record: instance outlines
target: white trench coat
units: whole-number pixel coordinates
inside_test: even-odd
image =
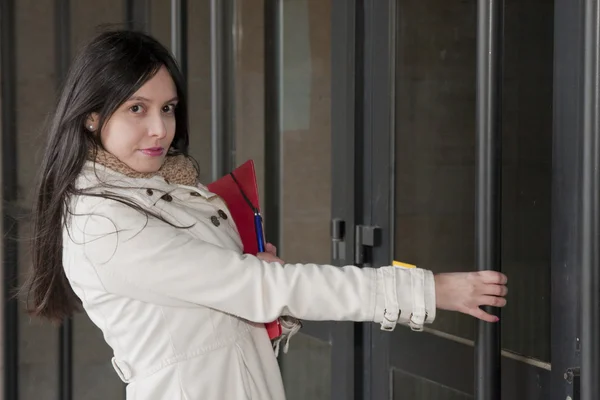
[[[132,208],[114,200],[86,195],[73,198],[63,237],[63,264],[68,280],[90,318],[103,332],[106,341],[114,351],[113,365],[118,376],[127,384],[127,400],[235,400],[239,399],[284,400],[285,394],[274,351],[263,324],[286,314],[302,320],[337,320],[370,321],[381,323],[382,329],[392,330],[397,323],[409,324],[415,331],[435,319],[435,299],[433,275],[429,271],[391,267],[372,269],[311,264],[295,265],[271,264],[242,253],[242,243],[224,202],[205,188],[171,184],[157,176],[150,179],[131,178],[88,161],[77,182],[78,188],[89,188],[92,192],[124,196],[147,210],[159,214],[175,225],[189,228],[174,227],[156,218],[149,218]],[[97,187],[99,180],[116,187]]]

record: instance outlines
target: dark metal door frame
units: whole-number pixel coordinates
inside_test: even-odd
[[[19,393],[19,360],[18,343],[19,331],[18,302],[14,295],[18,287],[18,246],[17,237],[18,233],[17,196],[18,183],[17,166],[17,141],[16,88],[17,78],[15,40],[15,0],[0,1],[0,16],[1,86],[2,106],[1,110],[2,136],[2,210],[3,224],[2,229],[3,245],[2,282],[3,307],[2,345],[3,369],[2,396],[7,400],[17,400]]]
[[[356,384],[364,398],[391,398],[390,366],[394,365],[422,377],[471,394],[477,390],[476,377],[485,378],[479,389],[483,393],[500,382],[499,374],[486,374],[500,362],[504,374],[501,381],[502,398],[563,399],[577,393],[577,375],[580,362],[580,303],[580,229],[582,181],[580,160],[582,141],[578,132],[582,132],[583,72],[584,49],[583,44],[584,0],[555,0],[554,109],[552,193],[552,235],[551,276],[552,294],[551,305],[553,318],[551,329],[552,371],[536,367],[534,363],[526,363],[520,357],[499,357],[496,342],[494,330],[480,329],[485,343],[485,362],[479,364],[478,371],[471,365],[460,371],[453,368],[452,360],[458,358],[475,359],[475,347],[471,344],[447,339],[439,332],[416,334],[402,328],[390,335],[371,325],[359,334],[361,357],[367,362],[363,384]],[[372,252],[373,265],[388,265],[392,257],[393,233],[390,218],[393,213],[392,189],[394,124],[393,118],[394,56],[395,1],[357,0],[357,42],[358,56],[356,74],[364,78],[355,80],[357,114],[355,118],[356,141],[364,150],[363,156],[352,155],[360,168],[354,177],[364,191],[357,192],[357,200],[363,203],[353,205],[364,212],[354,222],[379,226],[383,233],[381,246]],[[480,32],[489,32],[490,22],[498,22],[494,15],[481,11]],[[488,148],[495,139],[491,136],[482,143],[481,150]],[[406,343],[401,354],[392,346],[392,337],[395,344]],[[588,67],[588,72],[599,66],[593,58]],[[480,196],[488,195],[490,179],[486,181],[487,191],[482,188]],[[334,95],[343,83],[338,80],[333,87]],[[597,108],[590,108],[589,114],[597,118]],[[490,80],[497,77],[487,74],[479,78]],[[482,87],[480,95],[487,96],[491,93]],[[491,123],[493,115],[481,116]],[[336,181],[345,174],[339,173],[333,176]],[[493,224],[487,226],[485,232],[495,228]],[[352,231],[352,225],[346,225],[346,231]],[[588,338],[595,333],[591,327]],[[341,117],[334,115],[334,123]]]
[[[552,225],[551,268],[551,307],[553,315],[551,322],[551,348],[552,360],[551,387],[552,399],[564,399],[568,396],[574,397],[577,381],[563,378],[568,369],[581,366],[581,353],[580,332],[581,316],[578,311],[582,307],[579,294],[581,273],[579,268],[580,262],[579,245],[580,241],[581,195],[580,165],[582,138],[577,133],[582,131],[583,87],[582,75],[583,69],[583,0],[555,0],[554,67],[553,155],[552,168]]]

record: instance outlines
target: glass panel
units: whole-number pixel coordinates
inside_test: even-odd
[[[471,400],[473,397],[431,381],[405,373],[397,369],[392,369],[392,400]]]
[[[281,227],[281,253],[287,262],[313,262],[330,263],[329,229],[331,208],[330,190],[331,184],[331,115],[330,110],[331,96],[330,59],[331,55],[330,22],[331,2],[322,0],[288,0],[283,2],[283,28],[282,114],[282,175]]]
[[[475,98],[476,2],[436,2],[436,8],[419,1],[406,0],[398,3],[396,115],[395,174],[395,239],[394,258],[438,272],[471,270],[474,266]],[[473,319],[456,313],[447,313],[440,311],[433,327],[455,335],[472,339],[474,330]]]
[[[300,333],[294,336],[293,341],[290,346],[289,352],[282,357],[282,374],[285,384],[286,395],[288,400],[303,400],[307,399],[318,400],[327,400],[331,399],[331,346],[329,343],[322,341],[310,336]]]
[[[14,2],[16,11],[15,31],[16,79],[16,126],[18,182],[18,202],[25,210],[31,209],[32,199],[32,185],[35,179],[41,153],[40,131],[43,127],[44,119],[54,102],[56,83],[54,41],[54,2],[19,1]],[[24,312],[21,301],[18,306],[19,326],[19,391],[21,400],[50,399],[58,397],[58,331],[50,324],[30,317]],[[27,238],[32,237],[27,219],[19,219],[18,257],[19,269],[22,274],[21,284],[30,268],[29,245]]]
[[[475,159],[476,2],[442,2],[436,7],[429,7],[421,2],[407,0],[398,3],[396,117],[395,258],[440,272],[474,269]],[[503,313],[503,347],[524,355],[549,361],[550,194],[552,122],[553,3],[547,2],[524,5],[517,1],[506,1],[506,41],[503,127],[502,268],[510,277],[509,304]],[[473,340],[475,329],[473,319],[459,314],[440,312],[432,328]]]
[[[187,1],[188,11],[188,76],[187,80],[188,88],[189,123],[190,141],[190,154],[198,163],[200,170],[200,182],[207,183],[211,181],[211,120],[211,112],[212,108],[211,99],[211,44],[210,1]]]
[[[280,243],[281,257],[288,262],[330,262],[329,230],[331,202],[330,198],[331,176],[331,125],[330,121],[331,85],[330,71],[331,65],[331,2],[320,0],[283,0],[282,5],[282,52],[281,91],[282,97],[281,132],[282,169],[280,215],[281,232]],[[282,356],[281,363],[287,395],[291,399],[331,399],[331,348],[329,344],[307,337],[297,340],[295,336],[290,346],[290,354]]]
[[[399,3],[398,12],[396,124],[396,173],[395,258],[440,272],[474,269],[475,151],[476,2],[440,3],[438,7],[429,7],[421,2],[407,0]],[[526,4],[516,1],[506,1],[506,41],[503,125],[502,268],[510,277],[509,304],[503,313],[503,346],[512,351],[549,361],[550,261],[550,196],[552,121],[553,2]],[[473,340],[474,319],[454,313],[440,312],[433,328]]]
[[[502,314],[502,339],[504,348],[534,358],[550,362],[550,265],[552,134],[554,1],[523,2],[511,0],[506,2],[505,27],[505,67],[503,137],[503,236],[502,268],[509,276],[509,302]]]
[[[235,147],[236,161],[238,165],[249,159],[254,160],[261,202],[261,206],[264,211],[264,170],[265,125],[264,70],[264,0],[255,0],[251,2],[243,1],[235,1],[235,28],[234,45],[235,59],[234,63],[235,83]]]

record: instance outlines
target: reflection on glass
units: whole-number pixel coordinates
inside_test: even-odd
[[[399,400],[473,400],[472,396],[454,390],[437,383],[405,373],[397,369],[393,369],[393,373],[392,400]]]
[[[504,110],[503,123],[503,223],[502,269],[509,277],[509,302],[502,315],[502,342],[505,349],[545,361],[550,361],[550,264],[552,127],[554,6],[552,1],[530,3],[512,0],[506,2]]]
[[[281,88],[281,163],[282,169],[280,215],[281,226],[280,249],[283,258],[288,262],[330,262],[329,227],[331,208],[330,192],[331,182],[331,123],[330,119],[331,89],[331,0],[284,0],[281,5]],[[301,335],[299,340],[294,337],[290,346],[290,352],[282,357],[281,362],[286,393],[290,400],[310,399],[321,400],[331,399],[331,345],[309,336]]]
[[[475,180],[476,2],[440,2],[435,8],[414,0],[398,2],[396,117],[395,247],[394,258],[440,272],[474,269]],[[503,348],[549,362],[550,195],[552,122],[553,2],[529,4],[516,1],[506,1],[506,26],[503,131],[502,266],[510,281],[509,303],[502,315]],[[468,339],[474,339],[475,326],[472,318],[453,313],[440,312],[433,328]]]
[[[395,239],[394,258],[439,272],[469,270],[474,267],[475,97],[476,2],[439,2],[434,8],[420,1],[403,1],[398,3],[396,116],[395,173]],[[469,339],[473,338],[474,324],[472,319],[455,313],[439,313],[433,328]]]
[[[331,345],[327,343],[310,336],[300,333],[295,335],[289,348],[289,352],[281,357],[283,379],[285,383],[285,387],[286,395],[288,400],[303,400],[307,399],[316,400],[327,400],[331,399]]]
[[[281,78],[282,112],[281,117],[282,181],[282,197],[280,207],[281,232],[280,249],[285,261],[330,263],[329,225],[331,210],[330,188],[331,184],[331,80],[330,76],[331,56],[331,2],[320,0],[285,0],[282,4],[282,64]]]

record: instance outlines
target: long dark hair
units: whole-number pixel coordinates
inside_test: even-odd
[[[143,33],[123,30],[111,30],[98,35],[83,48],[73,62],[63,85],[55,110],[47,126],[47,141],[40,170],[32,216],[33,234],[31,243],[32,271],[27,285],[29,310],[31,314],[59,322],[79,309],[80,303],[67,280],[62,263],[62,236],[69,212],[69,201],[72,196],[82,194],[75,186],[75,182],[82,169],[90,151],[95,151],[100,146],[99,131],[116,110],[163,66],[168,70],[175,84],[179,101],[175,110],[176,130],[169,154],[182,154],[187,156],[189,143],[187,107],[183,79],[177,64],[167,49],[153,38]],[[98,129],[94,134],[85,128],[86,121],[92,112],[99,115]]]

